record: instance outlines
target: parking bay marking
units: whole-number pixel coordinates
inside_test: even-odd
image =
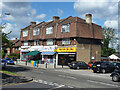
[[[119,87],[120,87],[120,86],[107,83],[94,81],[92,80],[86,80],[93,83],[101,84],[106,85],[110,86]]]
[[[67,76],[62,75],[58,75],[59,77],[63,77],[73,79],[77,79],[75,77]]]

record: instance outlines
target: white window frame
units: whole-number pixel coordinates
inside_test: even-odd
[[[47,27],[46,30],[46,34],[53,34],[53,27]]]
[[[47,39],[47,43],[46,41],[47,45],[53,45],[53,39],[49,39],[48,41]]]
[[[65,25],[61,25],[61,33],[69,32],[69,28],[70,24],[63,24]]]
[[[28,42],[26,40],[24,43],[24,46],[28,46]]]
[[[33,31],[33,35],[39,35],[39,33],[40,29],[38,28],[34,28]]]
[[[39,46],[40,44],[39,45],[39,40],[35,40],[34,42],[34,46]]]
[[[62,45],[70,45],[70,39],[63,39],[62,41]]]
[[[28,30],[24,30],[23,33],[23,37],[29,36],[28,35]]]

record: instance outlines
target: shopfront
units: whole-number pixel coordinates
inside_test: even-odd
[[[44,63],[45,65],[45,63],[50,64],[54,64],[56,59],[56,52],[54,52],[54,49],[58,46],[44,46],[44,47],[41,54],[42,56],[42,60]]]
[[[58,65],[69,65],[67,64],[73,62],[71,61],[76,61],[76,47],[65,47],[63,48],[58,48],[55,50],[57,53],[58,59],[58,63],[57,61]]]
[[[22,61],[26,61],[27,56],[24,54],[31,52],[29,50],[30,46],[21,46],[20,55],[20,60]]]

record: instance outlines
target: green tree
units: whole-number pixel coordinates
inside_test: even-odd
[[[10,31],[11,32],[7,33],[2,32],[2,46],[7,47],[11,47],[11,43],[9,39],[9,34],[12,32]]]
[[[5,54],[3,49],[2,52],[2,58],[4,58]]]
[[[107,27],[109,28],[105,27],[102,29],[104,39],[102,41],[102,46],[101,55],[104,56],[108,56],[114,53],[115,53],[115,49],[113,48],[111,48],[109,47],[110,43],[111,43],[119,38],[116,38],[116,36],[115,29],[111,28]]]

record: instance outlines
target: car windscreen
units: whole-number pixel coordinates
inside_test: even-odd
[[[9,58],[5,59],[8,60],[12,60]]]
[[[92,65],[96,65],[101,64],[101,62],[96,62]]]

